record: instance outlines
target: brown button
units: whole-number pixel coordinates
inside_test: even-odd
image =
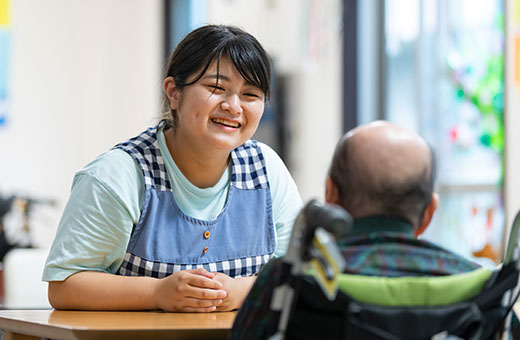
[[[204,246],[203,253],[206,253],[208,250],[208,246],[206,246],[205,248]]]
[[[204,234],[204,238],[207,239],[210,237],[210,232],[209,231],[205,231]]]

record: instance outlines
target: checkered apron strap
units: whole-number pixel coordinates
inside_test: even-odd
[[[171,186],[162,155],[159,148],[157,138],[157,130],[165,123],[161,121],[158,125],[149,128],[137,136],[125,142],[117,144],[114,148],[122,149],[130,154],[138,163],[143,172],[145,183],[145,189],[155,188],[156,191],[171,191]]]
[[[250,140],[232,151],[232,168],[231,185],[232,185],[240,189],[247,189],[251,190],[260,188],[265,189],[269,188],[264,157],[260,150],[256,141]]]

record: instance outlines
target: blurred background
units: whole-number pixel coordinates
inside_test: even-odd
[[[520,205],[520,151],[520,134],[514,132],[520,125],[520,0],[139,0],[0,0],[0,225],[0,258],[5,266],[16,248],[33,249],[41,259],[52,241],[76,171],[115,144],[135,135],[157,121],[162,99],[162,73],[169,55],[180,40],[191,30],[206,23],[237,25],[255,35],[273,58],[273,97],[266,109],[256,138],[272,146],[285,161],[297,184],[304,201],[314,198],[323,199],[325,178],[335,145],[342,134],[359,124],[378,119],[390,120],[414,130],[424,136],[435,149],[439,160],[438,192],[441,198],[440,208],[424,237],[489,265],[501,261],[508,227]],[[19,280],[5,268],[4,278],[6,294]],[[20,300],[6,299],[4,307],[26,306]],[[16,267],[24,259],[11,258]]]

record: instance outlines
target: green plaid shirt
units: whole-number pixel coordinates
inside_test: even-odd
[[[365,275],[394,277],[407,276],[435,276],[455,274],[472,271],[480,266],[463,257],[425,240],[417,239],[413,233],[413,226],[402,220],[378,217],[355,218],[353,231],[345,238],[338,240],[338,244],[346,261],[345,273]]]

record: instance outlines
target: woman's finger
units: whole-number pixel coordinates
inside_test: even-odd
[[[186,298],[202,299],[206,300],[210,300],[223,299],[227,296],[227,292],[225,290],[201,288],[192,286],[188,286],[186,289],[185,294],[184,294]]]
[[[197,274],[189,273],[189,276],[186,277],[186,283],[190,286],[194,287],[211,289],[215,289],[217,290],[222,288],[223,287],[222,283],[216,280],[203,276]]]
[[[189,272],[193,274],[199,275],[212,279],[215,277],[215,273],[212,273],[203,268],[195,268],[197,269],[186,270],[186,272]]]

